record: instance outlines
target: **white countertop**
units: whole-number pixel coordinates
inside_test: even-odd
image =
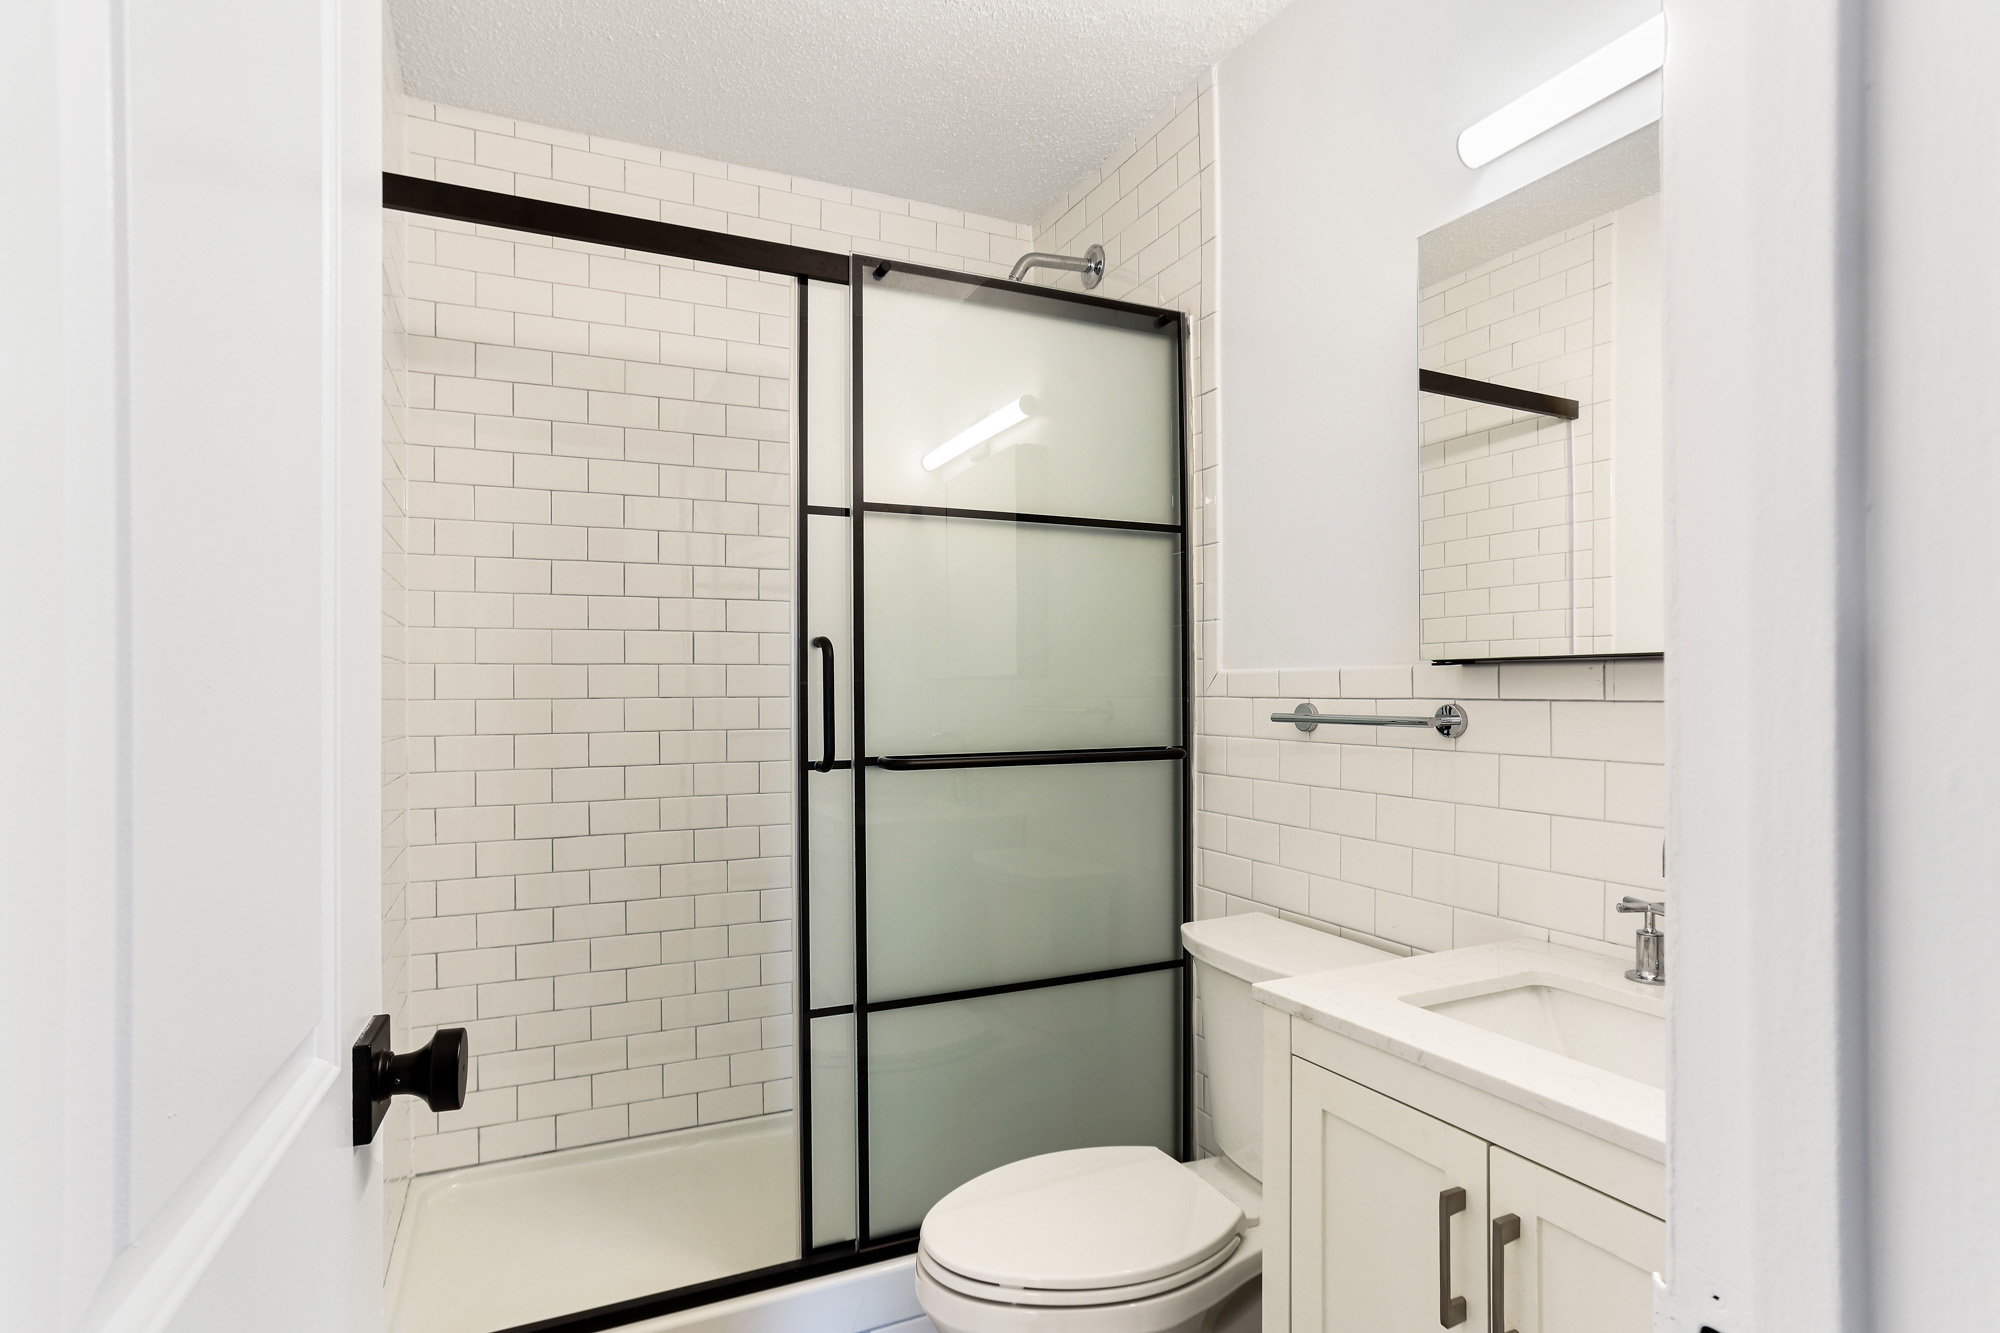
[[[1541,941],[1514,940],[1265,982],[1252,991],[1262,1003],[1492,1094],[1624,1148],[1664,1163],[1666,1115],[1663,1090],[1407,1002],[1436,1003],[1505,986],[1571,983],[1573,988],[1598,992],[1628,1007],[1665,1017],[1664,990],[1626,980],[1623,973],[1629,962]]]

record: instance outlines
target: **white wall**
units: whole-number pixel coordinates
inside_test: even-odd
[[[1196,543],[1197,819],[1197,916],[1252,910],[1276,913],[1396,952],[1447,948],[1511,936],[1550,938],[1618,954],[1630,950],[1631,920],[1609,910],[1627,892],[1659,897],[1664,791],[1661,749],[1662,678],[1659,663],[1558,663],[1466,668],[1409,665],[1287,672],[1218,670],[1216,571],[1236,532],[1217,523],[1216,494],[1233,488],[1238,457],[1214,451],[1218,405],[1235,393],[1242,362],[1218,337],[1218,269],[1227,270],[1235,236],[1216,209],[1216,180],[1234,170],[1216,151],[1217,88],[1206,78],[1051,207],[1037,226],[1035,247],[1075,253],[1095,241],[1107,246],[1108,271],[1099,293],[1183,309],[1194,324],[1191,514]],[[1306,698],[1325,712],[1429,712],[1443,699],[1464,700],[1474,728],[1456,743],[1425,733],[1320,728],[1311,737],[1267,718]],[[1405,407],[1411,494],[1416,486],[1416,389],[1406,380],[1395,389]],[[1399,309],[1415,308],[1414,284]]]
[[[1222,529],[1234,533],[1221,569],[1222,665],[1233,669],[1317,668],[1410,661],[1417,655],[1417,489],[1411,382],[1416,341],[1417,236],[1636,130],[1657,114],[1659,82],[1649,78],[1477,172],[1462,166],[1453,146],[1458,131],[1658,12],[1656,0],[1555,0],[1503,5],[1447,0],[1389,6],[1361,0],[1297,0],[1219,65],[1221,224],[1230,237],[1222,268],[1221,334],[1232,370],[1219,433],[1228,476],[1220,495]]]

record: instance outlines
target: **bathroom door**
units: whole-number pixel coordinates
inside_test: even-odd
[[[1180,316],[1167,312],[857,256],[848,290],[809,308],[801,737],[822,747],[824,697],[834,699],[833,768],[806,759],[809,1182],[814,1244],[885,1241],[914,1231],[932,1202],[973,1175],[1031,1154],[1102,1144],[1147,1143],[1184,1157],[1187,991],[1178,928],[1187,915],[1189,728]],[[843,382],[830,375],[842,344],[853,354]]]
[[[0,233],[24,262],[0,306],[0,400],[10,429],[0,455],[0,550],[5,550],[0,687],[12,706],[0,755],[0,993],[7,1015],[6,1188],[0,1191],[0,1328],[28,1331],[365,1333],[380,1326],[380,1151],[351,1147],[347,1049],[381,1001],[383,443],[381,425],[380,7],[231,0],[170,6],[27,0],[0,18],[0,88],[13,95]]]

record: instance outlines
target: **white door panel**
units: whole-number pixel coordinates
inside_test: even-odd
[[[350,1146],[347,1047],[379,1004],[380,674],[380,8],[371,1],[23,0],[0,17],[0,81],[16,132],[0,144],[0,242],[37,272],[0,305],[0,525],[9,575],[0,612],[0,696],[34,716],[0,752],[7,900],[32,899],[0,936],[9,1068],[46,1071],[3,1114],[10,1163],[0,1201],[0,1286],[24,1329],[379,1329],[379,1152]]]
[[[131,828],[131,1224],[142,1230],[321,1020],[323,826],[320,458],[328,415],[324,232],[321,21],[318,6],[206,0],[199,4],[140,3],[127,7],[129,421]]]

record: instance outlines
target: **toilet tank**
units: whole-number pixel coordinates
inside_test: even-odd
[[[1212,1126],[1218,1147],[1239,1167],[1261,1183],[1262,1177],[1262,1007],[1251,994],[1251,986],[1264,981],[1388,960],[1395,955],[1263,913],[1248,913],[1183,924],[1183,943],[1194,959]]]

